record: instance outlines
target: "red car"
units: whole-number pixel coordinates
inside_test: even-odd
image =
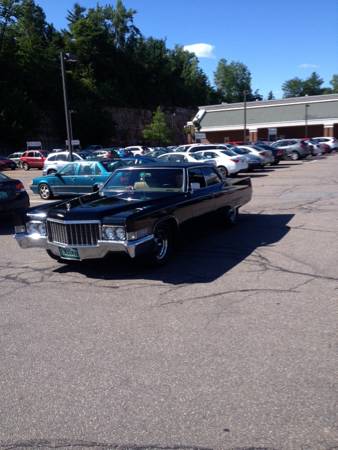
[[[6,157],[2,156],[0,156],[0,172],[1,170],[10,169],[15,170],[17,166],[15,162]]]
[[[30,150],[25,152],[24,152],[22,156],[20,157],[20,161],[21,165],[24,170],[28,170],[32,168],[35,168],[42,169],[44,165],[45,160],[49,154],[45,151],[41,150]]]

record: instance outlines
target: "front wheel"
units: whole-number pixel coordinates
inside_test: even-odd
[[[161,266],[167,263],[173,251],[174,243],[173,234],[169,226],[164,225],[160,225],[154,229],[154,248],[152,253],[148,256],[147,261],[150,265],[155,266]]]
[[[235,207],[227,209],[225,218],[226,224],[226,225],[231,226],[235,225],[238,221],[239,217],[239,209],[238,207]]]
[[[40,197],[44,200],[47,200],[52,198],[52,193],[48,184],[47,183],[44,183],[40,184],[38,189]]]
[[[26,171],[28,171],[30,169],[29,165],[25,162],[22,164],[22,168]]]

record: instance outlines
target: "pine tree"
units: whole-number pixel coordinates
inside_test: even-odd
[[[143,136],[146,140],[152,144],[159,145],[168,145],[170,142],[170,132],[165,118],[165,114],[161,110],[159,106],[153,115],[152,123],[148,124],[143,131]]]

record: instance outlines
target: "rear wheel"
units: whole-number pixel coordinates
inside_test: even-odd
[[[28,171],[30,169],[29,165],[25,162],[23,163],[22,164],[22,168],[26,171]]]
[[[48,184],[46,183],[41,183],[38,188],[39,194],[42,199],[47,200],[51,198],[52,198],[52,193],[50,188]]]
[[[300,159],[300,156],[298,152],[294,151],[293,151],[290,156],[291,160],[296,161]]]
[[[223,166],[218,166],[217,168],[222,175],[224,177],[228,177],[228,170]]]

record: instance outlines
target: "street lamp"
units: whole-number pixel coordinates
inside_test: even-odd
[[[309,104],[305,104],[305,138],[309,137],[308,136],[308,109],[310,106]]]
[[[70,157],[70,161],[73,161],[73,157],[72,136],[70,112],[68,106],[68,102],[66,84],[65,69],[64,65],[65,59],[70,62],[76,62],[77,59],[71,58],[69,54],[64,54],[61,50],[60,55],[61,70],[62,80],[63,94],[64,102],[65,116],[67,136],[67,145]]]
[[[244,118],[243,135],[243,139],[244,143],[246,143],[246,139],[247,133],[246,134],[247,122],[247,97],[248,91],[244,90],[243,93],[244,111]]]

